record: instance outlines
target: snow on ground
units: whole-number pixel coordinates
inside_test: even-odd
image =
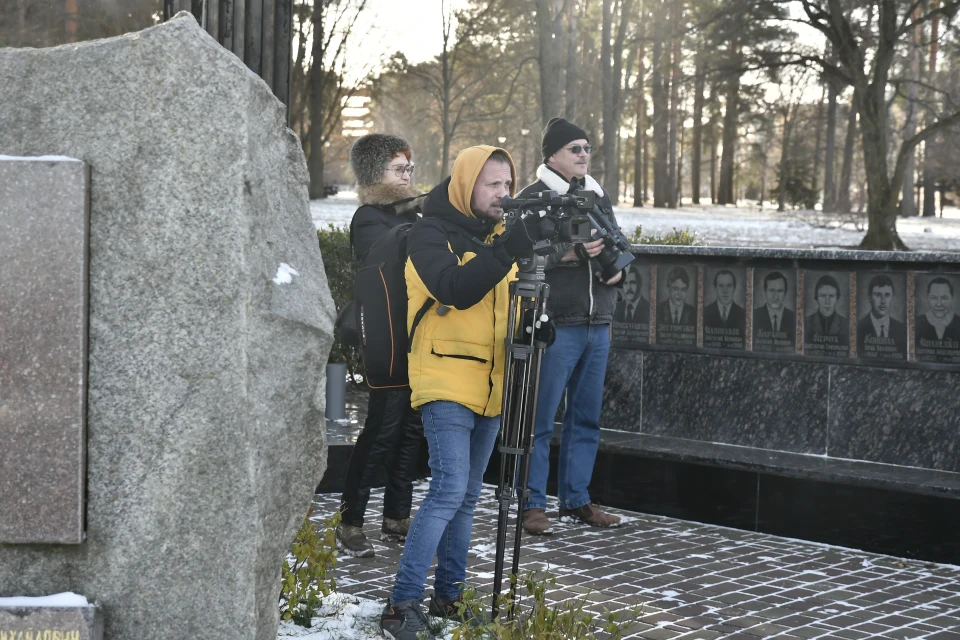
[[[706,205],[698,206],[688,205],[675,210],[620,206],[615,208],[619,224],[628,235],[641,224],[645,235],[661,235],[676,229],[699,233],[710,246],[811,248],[822,247],[855,247],[865,234],[849,224],[838,226],[840,221],[825,218],[819,211],[790,211],[780,214],[774,209],[754,206],[726,207]],[[960,209],[945,209],[945,218],[903,218],[898,220],[898,230],[905,243],[912,249],[960,251]],[[355,192],[344,191],[336,196],[311,202],[311,214],[317,228],[325,228],[329,223],[341,227],[348,224],[358,205]]]
[[[278,640],[293,638],[300,640],[382,640],[384,636],[380,633],[379,618],[383,608],[383,603],[355,596],[335,592],[326,598],[317,616],[312,621],[312,626],[308,629],[290,622],[281,622],[278,632]],[[445,640],[452,640],[454,624],[448,623],[444,636]]]

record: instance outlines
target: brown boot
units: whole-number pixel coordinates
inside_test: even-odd
[[[531,535],[552,535],[552,525],[543,508],[532,508],[523,511],[523,521],[522,525],[525,532]]]
[[[560,518],[562,522],[567,518],[573,518],[594,527],[618,527],[620,523],[620,517],[602,512],[595,504],[590,503],[571,510],[559,510]]]

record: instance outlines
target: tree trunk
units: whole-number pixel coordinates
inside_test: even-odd
[[[824,163],[824,181],[823,212],[833,212],[836,207],[835,164],[837,105],[838,92],[835,82],[828,80],[828,100],[826,120]]]
[[[790,138],[791,134],[790,109],[789,103],[784,111],[783,120],[783,129],[781,150],[780,177],[778,188],[778,212],[784,212],[787,188],[790,177]]]
[[[932,155],[931,149],[936,147],[936,136],[925,143],[925,159],[922,178],[923,194],[922,217],[934,217],[936,213],[935,196],[936,190],[929,160]],[[930,41],[930,47],[927,83],[933,85],[936,81],[937,60],[938,54],[939,22],[940,18],[938,13],[931,22]],[[932,9],[939,8],[940,0],[933,0]],[[925,125],[929,125],[929,121],[925,119]]]
[[[814,152],[814,159],[812,183],[812,190],[815,195],[815,197],[819,195],[818,186],[819,168],[820,170],[821,143],[824,121],[824,101],[826,88],[823,87],[821,97],[817,104],[816,125],[816,138]]]
[[[324,48],[324,21],[323,4],[318,2],[314,7],[312,18],[313,26],[313,37],[311,57],[309,103],[309,114],[310,118],[309,139],[310,154],[308,162],[308,171],[310,180],[309,195],[310,199],[321,199],[326,197],[324,186],[324,126],[323,115],[326,111],[324,100],[326,74],[323,63],[325,53]]]
[[[577,120],[577,104],[579,69],[577,53],[577,40],[578,36],[577,23],[577,0],[567,0],[566,4],[567,12],[567,49],[565,105],[565,117],[571,121]]]
[[[852,209],[850,195],[852,172],[854,157],[854,149],[857,131],[857,121],[856,96],[854,96],[849,107],[844,150],[843,155],[835,210],[841,213],[850,213]],[[883,156],[885,157],[885,150]]]
[[[702,157],[702,121],[704,102],[705,77],[705,65],[703,55],[697,55],[694,88],[694,101],[692,141],[691,184],[691,195],[693,204],[700,204],[700,192]]]
[[[668,135],[668,182],[667,199],[669,208],[677,208],[679,199],[677,184],[677,158],[679,95],[681,67],[681,53],[680,37],[676,32],[680,27],[682,19],[683,7],[682,0],[672,0],[670,22],[674,32],[672,40],[672,51],[668,56],[670,67],[670,97]]]
[[[903,139],[908,139],[914,136],[916,132],[918,102],[917,104],[918,90],[917,82],[920,78],[920,60],[921,56],[919,39],[920,35],[919,29],[915,28],[910,38],[910,48],[909,83],[907,87],[906,119],[903,134]],[[900,216],[913,216],[917,214],[914,200],[915,182],[915,151],[911,150],[907,162],[907,169],[904,175],[902,187],[902,196],[900,204]],[[919,15],[919,7],[914,14],[915,20]]]
[[[892,180],[888,173],[887,160],[887,126],[885,97],[881,89],[870,92],[855,93],[855,103],[858,105],[864,166],[867,184],[867,211],[869,227],[866,235],[860,245],[861,249],[882,250],[903,250],[907,249],[896,231],[898,186],[896,174]]]
[[[601,75],[601,89],[603,141],[602,145],[604,170],[602,178],[602,186],[615,205],[618,200],[618,196],[616,164],[616,151],[617,123],[614,114],[615,109],[614,98],[611,43],[612,29],[613,0],[602,0],[601,53],[600,57]]]
[[[65,0],[64,6],[65,12],[65,43],[71,43],[77,42],[78,18],[78,4],[77,0]]]
[[[645,131],[643,137],[643,175],[642,194],[643,202],[646,202],[649,195],[649,144],[650,138],[649,134]]]
[[[638,55],[638,78],[636,86],[637,95],[636,100],[635,121],[636,119],[634,161],[634,198],[633,207],[643,207],[644,193],[643,174],[644,170],[643,161],[643,149],[645,145],[645,118],[646,106],[645,99],[644,74],[645,70],[644,66],[645,50],[644,42],[645,28],[645,23],[642,19],[642,4],[641,7],[641,20],[638,28],[640,41]]]
[[[663,43],[663,8],[662,4],[655,8],[655,28],[653,51],[653,75],[652,79],[653,107],[653,140],[656,150],[653,170],[654,176],[654,207],[667,207],[669,193],[668,188],[668,112],[668,97],[664,82],[664,67],[665,59]]]
[[[717,165],[718,143],[715,134],[711,142],[710,175],[711,204],[718,204],[717,179]]]
[[[546,125],[550,118],[561,115],[561,108],[566,106],[563,99],[563,48],[556,44],[561,41],[559,32],[560,18],[559,9],[557,0],[536,0],[539,38],[539,53],[542,126]]]
[[[731,71],[727,83],[722,138],[722,152],[717,200],[720,205],[736,204],[734,192],[734,173],[735,147],[738,135],[739,86],[740,78],[739,71]],[[731,60],[738,64],[739,52],[739,44],[734,40],[731,44]]]

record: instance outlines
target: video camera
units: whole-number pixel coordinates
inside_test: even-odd
[[[620,230],[611,224],[596,206],[596,194],[590,190],[580,190],[572,194],[559,194],[555,191],[546,191],[534,193],[524,198],[504,197],[501,205],[510,226],[509,218],[516,218],[515,224],[532,216],[539,216],[539,235],[534,240],[533,250],[537,255],[546,256],[556,251],[556,243],[583,243],[603,238],[604,247],[596,259],[601,267],[601,276],[607,281],[636,259],[630,251],[631,246]]]

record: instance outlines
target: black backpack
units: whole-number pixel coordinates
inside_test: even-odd
[[[368,386],[375,388],[401,387],[409,384],[407,366],[410,337],[406,334],[408,302],[404,271],[407,258],[407,237],[413,224],[405,223],[392,228],[379,239],[363,258],[354,283],[354,314]],[[418,315],[422,316],[435,301],[429,298]]]

